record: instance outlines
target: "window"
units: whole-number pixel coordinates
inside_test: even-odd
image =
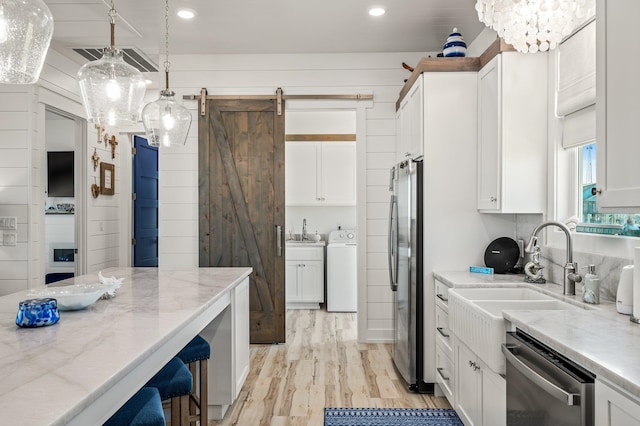
[[[579,211],[580,223],[576,228],[576,232],[640,237],[640,214],[632,214],[598,213],[596,205],[596,197],[595,193],[596,181],[596,143],[591,143],[579,147],[578,163],[579,177]]]

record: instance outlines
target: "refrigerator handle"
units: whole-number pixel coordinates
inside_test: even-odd
[[[393,225],[397,222],[394,218],[396,199],[395,195],[391,195],[390,202],[389,219],[388,242],[388,261],[390,285],[392,291],[397,291],[397,265],[398,259],[396,249],[396,235],[397,230]]]
[[[393,186],[395,174],[395,166],[390,169],[390,170],[389,191],[393,191]]]

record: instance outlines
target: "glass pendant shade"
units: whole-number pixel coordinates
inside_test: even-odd
[[[15,84],[28,84],[35,83],[38,79],[43,66],[53,33],[54,23],[51,12],[42,0],[0,0],[0,83]]]
[[[477,0],[476,7],[480,21],[497,32],[499,37],[514,47],[517,51],[533,53],[540,51],[547,51],[553,49],[581,23],[592,13],[594,6],[594,0]]]
[[[142,120],[146,133],[149,145],[168,147],[185,145],[188,132],[191,124],[192,118],[190,111],[182,105],[174,101],[175,93],[167,89],[162,91],[159,99],[146,105],[142,112]]]
[[[142,73],[124,61],[122,53],[119,49],[111,48],[106,48],[101,59],[90,62],[81,67],[77,75],[88,120],[99,125],[108,125],[112,126],[126,124],[138,123],[140,110],[143,104],[146,86]]]

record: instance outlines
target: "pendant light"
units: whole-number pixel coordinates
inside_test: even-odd
[[[0,83],[11,84],[28,84],[35,83],[38,79],[43,66],[53,33],[54,25],[52,14],[46,5],[42,0],[0,0]]]
[[[111,125],[132,124],[138,122],[140,110],[143,103],[146,86],[142,73],[132,66],[125,62],[121,51],[114,47],[115,39],[115,25],[116,11],[112,0],[109,15],[110,19],[111,45],[104,49],[102,58],[88,63],[81,67],[77,75],[88,120],[99,125]]]
[[[146,105],[143,109],[142,114],[142,119],[149,145],[170,147],[171,146],[181,146],[186,144],[186,140],[192,119],[190,111],[180,104],[175,101],[175,93],[169,89],[169,70],[170,66],[169,57],[169,1],[165,0],[165,89],[161,91],[159,99]]]

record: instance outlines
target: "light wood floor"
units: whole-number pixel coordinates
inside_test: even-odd
[[[344,313],[329,313],[323,310],[289,310],[287,314],[287,343],[279,345],[251,345],[251,371],[237,401],[222,421],[209,421],[209,425],[262,425],[269,426],[292,425],[323,425],[323,408],[328,407],[450,408],[447,399],[409,393],[395,371],[390,356],[390,344],[357,344],[356,314]]]

